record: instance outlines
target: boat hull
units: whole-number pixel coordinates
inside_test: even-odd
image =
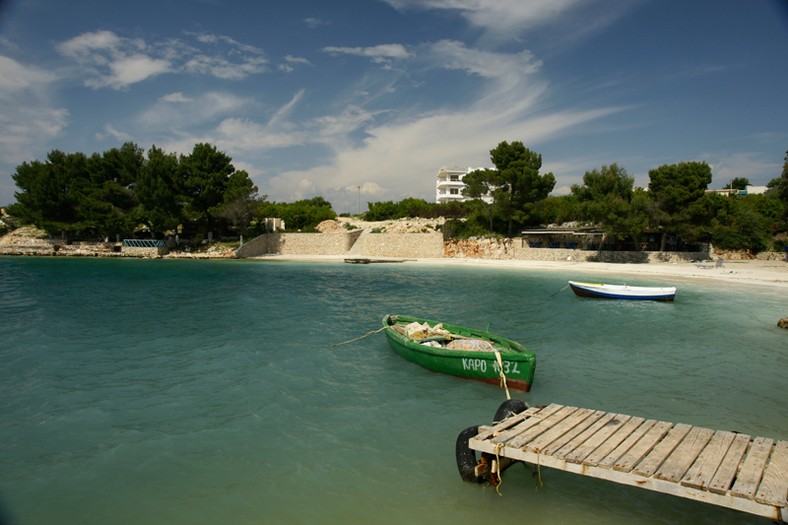
[[[612,299],[635,300],[645,300],[669,302],[674,301],[676,293],[676,287],[646,287],[622,285],[614,285],[598,283],[590,283],[569,281],[569,285],[574,293],[579,297]]]
[[[489,342],[500,355],[507,388],[529,392],[533,381],[536,362],[535,354],[517,342],[482,331],[410,316],[398,315],[388,315],[383,318],[384,331],[389,344],[393,351],[405,359],[432,371],[503,386],[495,351],[458,350],[428,346],[412,339],[394,329],[394,325],[405,325],[413,322],[428,323],[431,327],[440,324],[458,339],[479,339]]]

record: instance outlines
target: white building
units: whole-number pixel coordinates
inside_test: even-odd
[[[768,190],[768,186],[759,186],[747,185],[744,190],[733,189],[729,188],[725,188],[717,190],[707,190],[707,192],[712,193],[716,193],[729,196],[741,196],[763,194]]]
[[[436,203],[446,203],[454,201],[463,201],[470,200],[461,193],[465,186],[462,180],[466,174],[471,172],[484,169],[486,168],[451,168],[441,167],[438,171],[436,177]],[[486,195],[481,199],[488,203],[493,203],[492,196]]]

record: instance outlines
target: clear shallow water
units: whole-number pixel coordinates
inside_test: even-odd
[[[788,359],[785,333],[775,326],[788,307],[781,293],[681,281],[675,304],[582,300],[563,289],[568,278],[600,280],[592,275],[486,268],[211,261],[153,261],[89,259],[0,258],[0,523],[293,524],[387,523],[474,524],[484,521],[549,523],[769,523],[748,515],[605,482],[543,469],[544,488],[537,489],[533,470],[518,465],[506,472],[501,497],[491,488],[461,483],[454,461],[454,440],[463,427],[489,422],[505,394],[495,387],[431,373],[395,356],[380,333],[347,345],[331,346],[378,329],[384,313],[409,313],[492,330],[520,341],[538,352],[535,385],[529,394],[514,394],[532,404],[561,403],[786,439],[788,418],[784,388]],[[629,284],[665,284],[660,279],[636,279]]]

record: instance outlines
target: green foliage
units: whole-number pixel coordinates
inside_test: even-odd
[[[411,198],[407,198],[397,203],[391,201],[377,202],[368,204],[368,211],[364,213],[364,219],[368,221],[374,221],[393,220],[411,217],[433,218],[442,217],[462,217],[465,213],[464,203],[457,202],[444,204],[430,203],[422,199]]]
[[[705,192],[711,180],[711,167],[700,161],[661,166],[649,172],[649,191],[633,188],[633,178],[616,163],[585,173],[582,185],[573,186],[571,196],[548,197],[556,182],[551,173],[540,175],[542,157],[518,142],[502,142],[489,153],[495,168],[466,174],[464,195],[472,200],[437,204],[414,198],[369,204],[364,219],[374,221],[415,217],[429,218],[446,217],[443,233],[446,238],[464,238],[506,233],[511,236],[523,227],[579,221],[600,225],[615,240],[629,239],[637,246],[641,234],[659,232],[663,241],[670,236],[686,244],[702,240],[727,249],[743,249],[755,252],[783,245],[788,229],[788,150],[780,177],[771,180],[765,195],[749,195],[733,199]],[[330,204],[322,196],[290,203],[269,203],[266,196],[258,197],[258,190],[245,171],[236,171],[230,157],[208,144],[196,144],[190,154],[178,157],[153,146],[146,154],[131,142],[99,154],[50,152],[45,160],[20,163],[12,177],[17,185],[16,202],[5,209],[20,224],[33,224],[56,236],[103,237],[130,236],[144,224],[156,238],[177,231],[185,238],[203,239],[210,230],[221,236],[224,231],[247,232],[263,233],[265,217],[283,218],[289,230],[312,231],[322,221],[337,218]],[[750,182],[744,178],[735,178],[730,185],[740,189]],[[481,199],[487,193],[494,198],[490,204]]]
[[[363,214],[365,220],[370,221],[375,221],[388,220],[400,218],[400,211],[396,204],[392,201],[386,201],[382,202],[368,203],[368,211]]]
[[[634,179],[625,169],[614,163],[609,166],[604,166],[600,169],[585,173],[582,185],[573,185],[571,189],[578,201],[581,219],[600,225],[608,236],[617,240],[630,239],[634,246],[641,246],[640,238],[648,225],[649,219],[648,199],[642,190],[638,190],[637,195],[633,189]]]
[[[198,225],[197,231],[213,229],[216,209],[223,203],[225,190],[229,177],[235,170],[229,157],[209,144],[202,143],[194,146],[192,153],[187,156],[182,156],[180,160],[180,167],[182,173],[184,193],[187,198],[187,204],[186,208],[187,218]]]
[[[184,202],[182,172],[179,168],[178,158],[173,154],[168,154],[154,145],[148,152],[148,159],[140,171],[134,190],[139,203],[135,216],[138,223],[145,224],[153,232],[164,232],[176,229],[183,222],[184,212],[182,203]]]
[[[750,183],[748,178],[737,177],[733,179],[730,183],[728,187],[732,189],[745,190]]]
[[[66,154],[57,150],[50,152],[45,163],[35,161],[18,166],[13,177],[17,186],[24,191],[15,193],[18,205],[13,208],[21,219],[34,224],[52,234],[75,232],[79,231],[86,225],[83,221],[87,218],[79,214],[80,202],[87,197],[90,186],[90,179],[87,167],[87,158],[82,154]]]
[[[478,196],[483,189],[487,189],[493,198],[490,221],[491,227],[494,223],[493,218],[501,219],[506,225],[507,234],[511,237],[517,228],[538,223],[537,203],[545,199],[555,186],[555,179],[552,173],[542,175],[538,174],[542,164],[541,156],[525,147],[522,142],[517,141],[510,143],[503,141],[489,153],[495,170],[483,170],[471,175],[472,193]]]
[[[783,214],[781,220],[781,231],[788,231],[788,151],[786,151],[781,176],[770,181],[768,185],[769,189],[767,193],[777,198],[782,203],[783,209]]]
[[[467,220],[451,219],[444,222],[443,229],[443,233],[444,239],[467,239],[473,237],[488,237],[492,236],[490,231],[486,227],[486,219],[482,216],[475,216]]]
[[[257,224],[263,224],[266,217],[274,217],[284,219],[287,231],[314,231],[316,226],[322,221],[336,219],[337,216],[330,203],[322,197],[315,197],[311,199],[297,201],[293,203],[276,203],[260,202],[253,216],[257,219]],[[258,228],[255,233],[264,233]]]
[[[143,151],[131,142],[119,147],[88,157],[81,153],[68,154],[55,150],[49,153],[45,162],[35,161],[19,164],[13,177],[19,191],[15,195],[17,202],[9,208],[22,221],[36,225],[54,236],[62,234],[89,238],[133,235],[140,225],[146,225],[154,236],[161,236],[182,226],[186,235],[200,235],[213,230],[220,234],[227,226],[242,230],[244,213],[230,213],[229,209],[245,194],[252,201],[256,192],[246,172],[236,172],[228,156],[207,144],[197,144],[190,155],[178,158],[155,147],[151,148],[146,159]]]
[[[649,193],[655,203],[652,219],[652,225],[660,229],[666,234],[678,236],[686,242],[693,242],[698,240],[697,234],[698,228],[707,225],[696,222],[702,218],[706,220],[711,218],[695,215],[693,220],[693,204],[703,197],[708,186],[712,179],[711,168],[704,162],[684,162],[673,165],[664,165],[649,172],[650,181],[649,186]],[[663,243],[667,236],[663,234]]]
[[[581,206],[579,200],[575,194],[559,197],[548,197],[538,203],[535,210],[538,215],[540,224],[562,224],[568,222],[581,220],[582,214],[580,210]]]
[[[768,223],[764,217],[747,208],[738,208],[729,213],[724,214],[724,221],[715,221],[711,239],[712,243],[718,248],[734,250],[746,250],[752,253],[757,253],[769,247]]]
[[[246,233],[254,213],[260,202],[257,197],[258,188],[252,182],[246,171],[241,170],[231,174],[227,181],[222,204],[209,210],[214,216],[226,219],[234,230],[238,231],[242,234]],[[268,198],[264,196],[262,200]]]
[[[466,174],[463,178],[463,182],[466,186],[462,191],[463,195],[469,198],[473,199],[475,210],[474,216],[481,214],[485,215],[489,222],[489,230],[493,232],[495,209],[494,202],[488,202],[483,198],[492,194],[494,188],[491,184],[497,174],[492,170],[476,170]]]

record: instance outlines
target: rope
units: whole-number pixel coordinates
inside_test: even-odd
[[[350,340],[338,343],[332,345],[332,347],[334,347],[350,343],[367,337],[378,333],[384,330],[388,326],[384,326],[379,329],[374,331],[371,331],[363,335]]]
[[[500,496],[502,495],[499,488],[502,484],[501,466],[500,457],[500,452],[503,447],[503,443],[496,443],[494,451],[496,458],[493,470],[498,482],[495,486],[496,493]]]
[[[508,388],[506,377],[503,370],[503,365],[502,358],[499,351],[495,350],[494,352],[495,354],[499,369],[499,374],[501,379],[500,386],[505,389],[507,400],[510,400],[511,398]]]

